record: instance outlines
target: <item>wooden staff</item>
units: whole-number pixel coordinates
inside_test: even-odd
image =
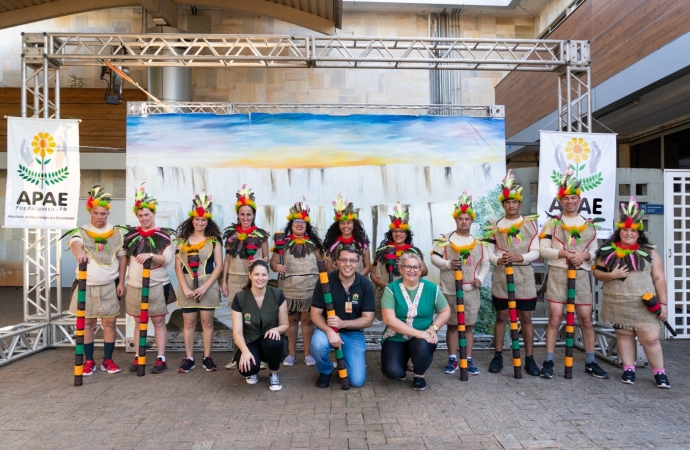
[[[286,243],[285,232],[283,231],[276,231],[274,234],[274,251],[278,252],[279,258],[279,264],[284,266],[284,251]],[[285,274],[281,272],[278,276],[278,280],[285,280]]]
[[[191,274],[193,283],[193,287],[195,290],[199,288],[198,272],[200,264],[200,259],[198,251],[190,251],[187,255],[188,266],[191,270]],[[200,303],[200,298],[197,298],[195,302]]]
[[[575,267],[570,263],[568,263],[567,280],[567,293],[566,316],[566,324],[565,329],[566,333],[565,364],[564,378],[568,379],[572,379],[573,367],[574,328],[575,310],[576,282],[576,277],[577,275]]]
[[[335,312],[327,273],[325,260],[318,260],[317,262],[324,299],[325,307],[327,313],[327,317],[335,317]],[[345,367],[344,355],[340,346],[334,349],[337,362],[337,367],[342,390],[348,390],[350,387],[346,366]],[[331,327],[336,333],[339,333],[339,328]]]
[[[657,298],[654,294],[650,292],[643,295],[642,300],[645,305],[650,312],[655,314],[655,315],[659,316],[661,312],[661,305]],[[677,337],[677,332],[666,320],[662,321],[665,326],[674,337]]]
[[[84,349],[85,319],[86,280],[87,270],[87,263],[79,263],[77,276],[78,282],[77,303],[76,320],[75,343],[76,341],[75,351],[74,380],[74,386],[82,386],[83,382]]]
[[[463,381],[468,381],[468,363],[467,358],[466,335],[465,314],[462,267],[460,266],[455,272],[456,305],[457,317],[458,341],[459,354],[460,380]]]
[[[251,236],[246,238],[246,249],[248,256],[249,262],[252,262],[254,260],[254,256],[257,252],[259,247],[259,239],[255,237]]]
[[[150,277],[150,270],[152,261],[151,257],[143,263],[142,294],[140,308],[140,324],[139,347],[138,365],[137,376],[145,376],[147,334],[148,318],[148,309]]]
[[[515,296],[514,271],[512,263],[507,263],[505,267],[507,286],[508,304],[509,310],[511,343],[512,349],[512,355],[514,371],[514,379],[522,379],[522,365],[520,353],[520,348],[518,328],[518,317]]]
[[[394,246],[386,246],[384,253],[385,262],[386,266],[389,276],[389,283],[392,283],[394,280],[394,269],[397,263],[397,254],[396,250]]]

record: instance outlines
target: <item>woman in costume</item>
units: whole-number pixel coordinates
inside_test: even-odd
[[[301,321],[305,365],[310,366],[315,365],[315,360],[310,353],[311,339],[314,328],[310,318],[310,312],[311,300],[315,286],[319,279],[317,261],[322,258],[320,250],[322,243],[316,230],[310,223],[309,214],[310,210],[305,198],[302,202],[297,202],[291,207],[287,217],[288,221],[284,231],[286,238],[282,249],[275,248],[269,265],[273,271],[283,275],[278,282],[280,288],[286,297],[289,325],[287,332],[289,351],[283,362],[284,366],[292,366],[296,359],[296,345],[299,325]],[[279,250],[284,254],[282,263]]]
[[[401,278],[399,267],[399,258],[407,251],[420,255],[422,269],[420,276],[422,278],[428,275],[428,269],[423,260],[422,252],[412,245],[413,235],[409,223],[409,215],[398,201],[393,208],[393,214],[389,216],[390,220],[389,231],[385,233],[383,242],[375,252],[372,271],[370,276],[371,280],[376,286],[376,310],[375,317],[378,321],[382,320],[381,307],[381,299],[384,290],[390,282]]]
[[[433,361],[433,356],[438,341],[437,330],[447,322],[450,315],[450,307],[437,285],[429,281],[420,279],[421,272],[423,265],[421,256],[407,250],[400,258],[399,270],[402,274],[402,278],[392,282],[385,288],[381,303],[383,318],[386,327],[382,336],[381,366],[383,374],[388,378],[401,380],[406,378],[407,361],[411,359],[414,368],[413,389],[418,390],[426,389],[425,373]]]
[[[212,197],[204,194],[197,194],[193,200],[193,207],[189,214],[189,218],[180,225],[175,233],[177,240],[176,252],[178,261],[175,265],[175,271],[182,294],[177,299],[177,306],[182,309],[184,324],[183,334],[186,356],[177,372],[186,373],[195,368],[195,360],[193,354],[195,329],[198,311],[203,329],[204,355],[202,364],[206,371],[216,371],[217,368],[210,356],[214,329],[213,318],[215,309],[220,306],[220,290],[217,281],[223,269],[222,262],[221,233],[219,227],[212,219]]]
[[[353,203],[343,198],[342,194],[338,194],[337,199],[333,203],[335,215],[334,222],[329,228],[326,234],[323,245],[328,272],[335,270],[334,257],[338,248],[343,245],[354,245],[361,257],[361,261],[357,269],[362,276],[366,276],[371,272],[370,252],[369,247],[370,241],[360,220],[359,221],[355,212]]]
[[[620,221],[615,224],[616,230],[597,252],[597,257],[593,273],[594,277],[603,283],[602,318],[611,323],[616,332],[618,353],[623,365],[623,373],[621,379],[622,383],[635,384],[635,336],[639,340],[652,368],[657,388],[670,388],[670,383],[665,373],[662,349],[659,340],[660,321],[667,320],[667,289],[662,260],[644,234],[642,218],[644,214],[633,196],[627,205],[621,204]],[[646,294],[655,294],[662,307],[658,315],[649,312],[641,299]]]
[[[257,260],[250,265],[249,281],[243,290],[236,294],[232,301],[232,322],[233,338],[238,350],[235,354],[234,360],[238,365],[239,373],[246,378],[247,384],[256,384],[258,380],[258,374],[262,360],[266,361],[270,370],[269,387],[270,391],[277,391],[282,389],[278,373],[280,362],[284,354],[285,345],[283,335],[288,327],[288,319],[287,306],[284,295],[278,288],[274,288],[267,285],[269,268],[268,264],[262,260]]]

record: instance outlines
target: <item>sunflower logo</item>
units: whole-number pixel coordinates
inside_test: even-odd
[[[576,165],[583,161],[587,160],[591,151],[588,142],[581,138],[573,138],[567,142],[565,149],[566,155],[568,159],[573,161]]]
[[[45,184],[52,185],[66,180],[69,175],[68,169],[66,166],[54,171],[46,173],[45,166],[52,161],[50,158],[58,148],[58,144],[53,136],[47,132],[38,132],[33,138],[31,142],[30,147],[36,156],[35,160],[41,167],[40,172],[32,169],[28,166],[19,165],[18,173],[22,179],[38,186],[39,183],[42,189]]]
[[[46,132],[46,133],[39,132],[33,139],[31,143],[31,147],[33,147],[33,153],[40,156],[42,160],[47,156],[52,155],[57,145],[53,136]],[[47,164],[50,160],[44,161],[46,162],[36,161],[42,164]]]

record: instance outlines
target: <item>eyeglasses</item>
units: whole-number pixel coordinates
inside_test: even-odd
[[[298,225],[302,225],[306,224],[306,221],[304,220],[299,219],[295,219],[294,218],[293,223]]]
[[[421,266],[415,265],[401,265],[400,267],[408,271],[417,271],[421,270]]]
[[[406,231],[401,229],[396,229],[392,230],[392,233],[406,233]]]
[[[338,262],[343,265],[349,264],[351,265],[355,265],[359,263],[359,259],[347,259],[342,258],[338,259]]]

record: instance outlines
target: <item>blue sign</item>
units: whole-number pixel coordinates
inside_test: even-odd
[[[646,214],[663,215],[664,213],[664,205],[662,204],[642,204],[641,206],[645,213]]]

